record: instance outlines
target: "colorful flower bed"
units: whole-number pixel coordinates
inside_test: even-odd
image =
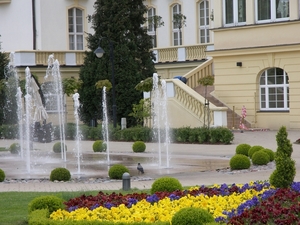
[[[244,185],[237,185],[235,184],[228,186],[226,184],[209,187],[202,186],[183,191],[177,191],[170,193],[164,192],[160,192],[150,195],[144,193],[140,194],[130,194],[124,195],[115,193],[108,195],[101,192],[96,196],[82,196],[72,199],[65,203],[67,210],[58,210],[50,215],[51,219],[60,221],[69,220],[109,221],[130,223],[135,222],[150,222],[152,223],[157,221],[170,222],[174,214],[182,208],[189,207],[198,207],[208,210],[214,217],[216,222],[232,224],[252,224],[260,222],[262,224],[299,224],[300,203],[300,183],[294,183],[290,189],[274,189],[266,182],[252,182]]]

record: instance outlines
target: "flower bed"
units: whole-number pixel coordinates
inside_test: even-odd
[[[95,196],[87,196],[83,195],[65,202],[66,210],[57,210],[50,215],[51,224],[66,222],[69,224],[77,224],[78,221],[93,221],[96,223],[107,222],[127,224],[138,223],[151,223],[158,222],[169,225],[173,215],[182,208],[189,207],[196,207],[208,210],[213,216],[216,222],[232,224],[255,224],[259,222],[261,224],[299,224],[300,220],[300,204],[298,203],[300,199],[300,183],[293,183],[290,189],[273,189],[268,182],[253,182],[243,185],[215,185],[212,187],[194,187],[184,191],[176,191],[171,193],[163,192],[158,192],[152,195],[143,193],[139,194],[135,193],[125,195],[113,193],[109,195],[100,192]]]

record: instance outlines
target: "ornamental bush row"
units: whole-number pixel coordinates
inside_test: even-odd
[[[259,145],[251,146],[248,144],[241,144],[236,147],[236,155],[233,156],[230,160],[230,168],[233,170],[247,169],[251,167],[251,162],[255,165],[267,165],[269,162],[274,161],[275,154],[271,149],[267,149]]]
[[[218,127],[209,129],[204,127],[196,128],[185,127],[181,128],[174,128],[169,130],[170,136],[170,140],[174,142],[185,143],[201,143],[215,144],[217,143],[230,144],[234,137],[233,133],[228,128]],[[136,141],[153,142],[157,141],[155,138],[158,131],[153,130],[148,127],[133,127],[121,130],[120,127],[114,128],[113,126],[109,126],[109,137],[111,141]],[[103,140],[102,130],[102,126],[100,125],[96,127],[90,127],[86,125],[80,125],[81,140]],[[2,125],[0,128],[0,138],[9,139],[13,139],[18,138],[18,126],[14,125]],[[77,131],[76,128],[76,124],[72,123],[67,123],[65,127],[65,135],[66,139],[71,140],[75,140]],[[53,135],[56,140],[60,139],[60,132],[58,126],[53,126]],[[166,132],[162,131],[159,133],[163,134]]]

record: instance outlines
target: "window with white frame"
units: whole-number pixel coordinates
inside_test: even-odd
[[[68,18],[69,38],[69,49],[72,50],[83,50],[84,28],[83,30],[83,10],[82,10],[78,8],[72,8],[68,10]]]
[[[277,21],[288,20],[289,18],[289,0],[256,0],[256,21],[259,22],[268,22]]]
[[[199,3],[199,27],[200,43],[206,43],[210,42],[209,29],[209,1],[205,0]]]
[[[272,68],[265,70],[262,74],[260,78],[260,109],[263,111],[270,111],[289,110],[289,80],[288,75],[283,69],[279,68]]]
[[[173,21],[172,25],[173,37],[173,45],[175,46],[182,45],[182,32],[179,28],[179,25]],[[177,4],[175,4],[172,8],[172,19],[173,19],[175,14],[180,14],[181,12],[181,5]]]
[[[148,11],[148,16],[147,14],[148,20],[148,25],[147,30],[148,28],[148,35],[152,37],[152,44],[154,48],[157,47],[156,40],[156,32],[153,19],[156,14],[156,9],[154,8],[150,8]]]
[[[242,25],[246,23],[246,0],[223,0],[224,5],[223,10],[224,8],[224,22],[225,26]]]

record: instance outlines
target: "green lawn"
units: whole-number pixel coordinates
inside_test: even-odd
[[[70,192],[72,193],[66,192],[58,192],[54,193],[44,192],[0,192],[0,225],[26,225],[27,223],[28,209],[28,205],[30,201],[37,197],[45,195],[54,195],[62,198],[67,200],[73,197],[81,195],[82,194],[95,195],[99,192],[96,191],[92,192]]]
[[[54,195],[66,200],[66,201],[73,197],[77,197],[83,194],[88,195],[97,195],[99,191],[91,191],[83,192],[84,191],[77,192],[0,192],[0,225],[27,225],[28,208],[28,204],[35,198],[40,196],[49,195]],[[143,190],[133,189],[129,191],[120,191],[122,190],[115,191],[102,191],[108,194],[114,192],[126,194],[129,193],[136,193],[145,192],[150,193],[150,190]]]

